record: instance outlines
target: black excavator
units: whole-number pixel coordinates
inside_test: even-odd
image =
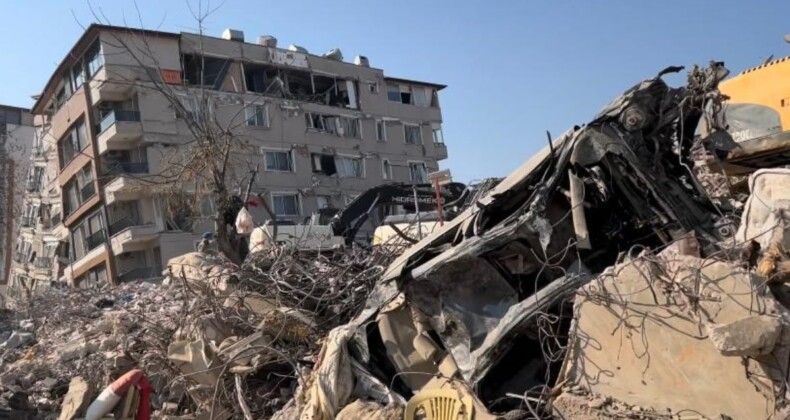
[[[319,225],[330,225],[334,235],[343,237],[346,245],[352,245],[357,233],[373,212],[385,205],[401,205],[408,211],[430,212],[437,210],[436,192],[432,184],[389,183],[370,188],[359,195],[345,207],[341,209],[329,208],[320,209],[317,213]],[[454,215],[453,208],[460,208],[459,204],[466,201],[470,194],[465,184],[453,182],[439,187],[446,220],[450,220]],[[225,212],[225,223],[232,227],[237,215],[243,206],[243,200],[237,196],[233,196]],[[279,224],[295,224],[292,222],[278,222]],[[418,202],[415,206],[415,194]]]
[[[385,205],[403,205],[407,210],[423,212],[437,210],[437,200],[433,184],[418,184],[392,183],[374,187],[363,192],[344,208],[339,210],[331,209],[324,209],[320,212],[322,217],[332,217],[328,221],[335,235],[344,237],[347,245],[352,244],[359,230],[375,210]],[[468,189],[464,183],[453,182],[440,187],[440,195],[442,199],[442,207],[445,211],[447,221],[454,216],[452,209],[468,195]],[[418,202],[415,206],[415,194]]]

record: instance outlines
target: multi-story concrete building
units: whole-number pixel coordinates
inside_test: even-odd
[[[442,133],[438,93],[442,85],[385,76],[384,71],[369,66],[367,58],[358,56],[353,63],[343,61],[338,50],[321,56],[310,54],[300,47],[278,48],[273,37],[259,37],[256,43],[247,42],[239,31],[226,30],[221,38],[97,25],[90,26],[51,76],[32,111],[44,118],[58,150],[57,184],[62,190],[63,225],[68,234],[71,261],[64,271],[64,279],[74,285],[122,281],[155,275],[169,258],[193,250],[198,239],[191,215],[181,217],[165,208],[162,190],[153,179],[171,164],[167,156],[195,139],[188,122],[209,117],[230,128],[243,145],[232,157],[228,167],[239,177],[227,181],[240,183],[252,167],[260,169],[253,187],[277,214],[278,219],[300,222],[322,207],[341,208],[359,192],[386,182],[425,182],[427,173],[438,169],[438,162],[448,156]],[[212,214],[208,201],[204,214]]]
[[[33,117],[29,110],[15,107],[0,105],[0,285],[6,286],[10,278],[10,271],[15,241],[15,237],[22,212],[25,190],[32,185],[25,182],[29,166],[29,157],[34,140]]]
[[[13,297],[17,297],[49,285],[59,279],[63,264],[68,259],[59,258],[67,248],[68,232],[62,223],[60,201],[60,188],[57,182],[59,170],[57,155],[57,144],[43,118],[36,116],[29,146],[26,156],[26,177],[20,185],[24,185],[24,198],[21,202],[19,211],[16,217],[15,246],[8,293]]]

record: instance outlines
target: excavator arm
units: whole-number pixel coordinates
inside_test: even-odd
[[[362,193],[334,216],[330,223],[335,235],[344,237],[347,244],[351,244],[357,232],[373,211],[383,205],[394,204],[400,204],[413,207],[415,199],[415,189],[418,202],[417,208],[421,211],[437,209],[436,195],[432,184],[407,184],[396,183],[381,185],[370,189]],[[442,204],[454,202],[460,198],[466,189],[465,185],[461,183],[450,183],[439,188],[442,199]]]

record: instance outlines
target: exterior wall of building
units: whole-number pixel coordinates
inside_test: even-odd
[[[0,285],[4,286],[8,284],[11,276],[11,269],[17,234],[19,229],[19,222],[24,206],[25,189],[30,167],[30,155],[34,141],[33,115],[28,110],[0,105]]]
[[[184,119],[178,117],[169,99],[152,88],[152,77],[169,83],[185,104],[204,94],[208,96],[213,114],[221,125],[232,128],[240,143],[232,155],[230,183],[238,183],[253,167],[260,169],[251,192],[265,198],[274,209],[276,199],[290,210],[294,194],[298,203],[296,211],[277,218],[301,223],[321,206],[340,208],[359,193],[385,182],[415,182],[409,164],[423,164],[426,173],[437,169],[447,154],[444,144],[433,144],[432,130],[441,126],[441,112],[436,101],[416,105],[388,100],[387,84],[392,82],[382,70],[312,55],[241,42],[189,34],[165,34],[104,27],[90,27],[50,82],[35,109],[51,113],[51,135],[61,149],[72,140],[72,130],[83,122],[86,127],[86,147],[67,161],[59,157],[56,183],[63,199],[63,225],[55,228],[56,236],[66,233],[71,262],[63,272],[63,279],[77,287],[84,278],[91,284],[102,281],[105,272],[111,282],[143,275],[139,264],[160,267],[170,258],[193,250],[202,230],[210,228],[210,213],[188,231],[179,231],[180,226],[164,208],[155,176],[168,167],[172,154],[184,151],[176,147],[192,139]],[[256,93],[247,83],[260,67],[294,80],[295,88],[329,84],[331,92],[314,98]],[[226,61],[214,86],[201,89],[180,84],[187,79],[184,54],[199,54]],[[443,86],[399,80],[399,84],[434,97]],[[81,70],[86,81],[69,95],[56,94],[65,83],[73,83]],[[265,121],[248,124],[251,108],[262,106]],[[407,142],[404,125],[413,126],[420,134],[417,144]],[[312,127],[319,115],[331,119],[334,129]],[[335,175],[327,168],[317,168],[319,161],[344,169]],[[347,132],[358,126],[359,135],[338,135],[342,121]],[[74,186],[80,186],[78,205],[65,205],[74,201]],[[268,153],[277,153],[275,167],[267,165]],[[101,56],[94,55],[100,45]]]

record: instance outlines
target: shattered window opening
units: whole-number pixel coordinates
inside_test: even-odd
[[[334,175],[336,172],[336,167],[334,157],[333,155],[313,153],[311,156],[312,169],[314,173],[322,173],[325,175]]]
[[[308,129],[311,130],[340,136],[350,138],[361,138],[360,121],[358,118],[341,117],[328,115],[324,115],[312,113],[305,113],[305,118]]]
[[[288,151],[265,151],[265,168],[267,171],[288,172],[293,172],[292,154]]]
[[[182,79],[187,86],[200,86],[212,89],[219,89],[230,66],[231,61],[227,59],[196,55],[192,54],[184,54],[182,57],[183,75]]]
[[[293,193],[271,193],[273,208],[275,215],[288,217],[291,216],[300,216],[300,205],[299,194]]]

